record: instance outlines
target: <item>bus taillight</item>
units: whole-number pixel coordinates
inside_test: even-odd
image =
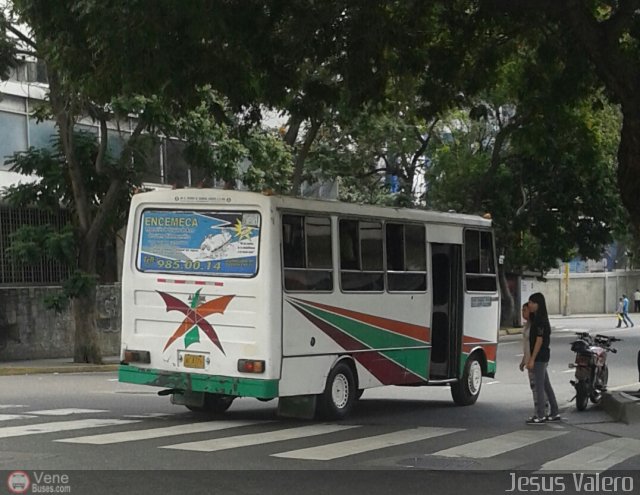
[[[239,359],[238,362],[238,368],[237,368],[239,372],[252,373],[264,373],[265,367],[265,361],[261,360],[255,360]]]

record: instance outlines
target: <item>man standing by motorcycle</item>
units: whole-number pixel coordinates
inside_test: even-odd
[[[550,382],[547,370],[550,354],[550,335],[551,331],[545,299],[542,293],[535,293],[530,296],[528,305],[531,313],[530,345],[531,355],[526,367],[534,372],[534,383],[537,400],[535,404],[535,415],[527,420],[526,424],[542,424],[546,421],[557,421],[561,420],[554,391]],[[550,405],[550,415],[545,418],[545,393]]]

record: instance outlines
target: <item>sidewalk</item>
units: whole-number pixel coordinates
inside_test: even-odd
[[[50,373],[67,373],[90,372],[112,372],[118,370],[119,356],[110,356],[108,357],[103,357],[103,364],[99,365],[86,363],[74,363],[72,358],[61,358],[43,359],[0,362],[0,376]]]

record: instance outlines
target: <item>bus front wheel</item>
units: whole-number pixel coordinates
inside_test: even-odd
[[[352,411],[356,398],[356,387],[354,374],[351,367],[344,362],[339,362],[331,371],[328,377],[324,392],[318,396],[318,414],[323,418],[332,420],[345,418]]]
[[[464,369],[463,374],[459,381],[451,385],[451,392],[454,402],[458,405],[463,406],[472,405],[477,401],[480,391],[482,383],[482,367],[476,355],[468,356]]]

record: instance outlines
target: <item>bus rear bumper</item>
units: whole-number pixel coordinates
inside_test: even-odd
[[[139,368],[131,365],[120,365],[118,372],[119,382],[160,387],[180,391],[203,392],[241,397],[253,397],[263,399],[269,399],[278,397],[279,387],[279,379],[261,379],[215,375],[209,375],[193,373],[173,372],[154,369]]]

